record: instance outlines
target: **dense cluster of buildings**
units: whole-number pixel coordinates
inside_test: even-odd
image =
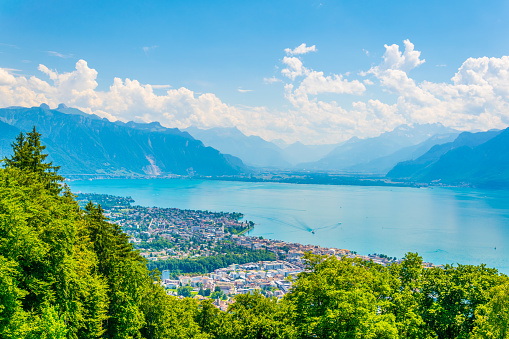
[[[142,255],[150,260],[164,260],[170,258],[183,258],[204,255],[214,255],[208,247],[229,240],[232,234],[242,234],[252,229],[254,223],[247,221],[242,221],[243,214],[239,213],[200,211],[202,210],[186,210],[175,208],[132,206],[133,199],[109,195],[80,193],[77,198],[83,207],[90,200],[101,205],[104,210],[104,215],[113,223],[118,224],[129,237],[129,242],[138,245],[144,243]],[[152,248],[149,244],[160,239],[166,239],[168,244],[172,244],[171,248]]]
[[[169,272],[163,270],[161,284],[168,289],[169,293],[177,295],[176,291],[179,287],[186,286],[191,286],[196,293],[201,289],[208,289],[211,291],[221,291],[225,298],[224,302],[216,301],[218,308],[227,307],[229,302],[235,295],[240,294],[253,293],[257,291],[269,297],[275,297],[280,298],[291,289],[292,280],[289,277],[295,276],[304,270],[303,266],[285,261],[278,260],[244,264],[243,265],[233,264],[225,268],[217,269],[213,272],[208,274],[196,276],[190,276],[182,275],[176,280],[169,279]],[[195,298],[203,298],[202,296],[196,295]]]
[[[301,260],[305,252],[310,252],[319,255],[335,255],[340,257],[352,254],[348,249],[327,248],[314,245],[305,245],[297,243],[291,243],[279,240],[265,239],[257,237],[247,236],[241,236],[233,235],[232,239],[240,246],[255,250],[258,249],[262,249],[274,252],[278,258],[280,257],[284,258],[288,261],[296,263],[301,263]]]
[[[152,237],[157,235],[169,238],[173,235],[178,235],[183,238],[188,239],[195,237],[205,240],[211,240],[222,239],[226,234],[238,231],[247,230],[253,223],[241,221],[243,215],[239,213],[214,212],[193,210],[185,210],[174,208],[167,208],[135,206],[127,208],[122,208],[122,205],[111,209],[105,214],[113,222],[119,225],[130,235],[135,237],[142,232],[149,232]]]

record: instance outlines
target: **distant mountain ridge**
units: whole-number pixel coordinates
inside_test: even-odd
[[[433,136],[418,144],[402,148],[388,155],[377,158],[366,163],[363,163],[345,168],[345,172],[354,173],[386,174],[388,172],[398,163],[402,161],[406,161],[415,159],[426,153],[431,148],[434,146],[453,141],[457,137],[458,133],[450,133],[446,134],[438,134]]]
[[[267,141],[258,136],[247,136],[235,127],[231,128],[218,127],[207,129],[199,129],[195,127],[190,127],[183,130],[188,132],[195,138],[201,140],[204,144],[215,148],[224,153],[236,156],[243,160],[243,162],[251,166],[269,168],[289,169],[300,163],[319,160],[337,146],[337,144],[325,145],[305,145],[298,141],[289,145],[281,139],[271,141]]]
[[[256,136],[246,136],[236,128],[217,128],[202,130],[190,127],[185,132],[175,128],[166,128],[159,123],[113,122],[63,105],[51,110],[46,104],[40,107],[11,107],[0,109],[0,158],[11,154],[11,144],[19,131],[28,132],[34,125],[42,136],[51,160],[61,167],[62,174],[105,175],[129,176],[135,175],[163,176],[173,174],[183,175],[194,174],[207,176],[235,175],[250,171],[241,159],[249,159],[245,162],[252,166],[277,169],[328,171],[367,174],[386,174],[389,179],[426,183],[441,183],[451,185],[470,185],[482,187],[509,187],[509,129],[474,133],[456,131],[438,124],[402,126],[373,138],[362,139],[354,138],[337,145],[305,145],[299,142],[288,144],[281,140],[270,142]],[[293,166],[300,160],[313,158],[319,160]],[[210,144],[220,149],[204,146]]]
[[[288,162],[295,166],[302,163],[317,161],[321,159],[329,153],[340,144],[330,144],[310,145],[306,145],[298,141],[289,145],[283,149],[283,153]]]
[[[454,141],[440,145],[437,145],[433,147],[427,152],[415,160],[400,162],[387,174],[388,177],[397,178],[408,178],[418,176],[418,172],[433,163],[439,160],[441,156],[454,149],[465,146],[474,147],[479,145],[487,141],[501,133],[498,129],[497,131],[477,132],[479,133],[464,132],[459,135]]]
[[[73,174],[160,175],[174,174],[227,175],[237,174],[247,170],[241,160],[230,155],[225,155],[210,147],[205,147],[202,142],[179,130],[162,127],[159,123],[146,124],[113,122],[73,109],[62,106],[53,111],[46,106],[29,108],[8,108],[0,109],[0,128],[5,128],[5,123],[21,131],[30,131],[34,125],[42,135],[49,154],[54,163],[61,166],[62,174]],[[1,138],[3,143],[7,137],[2,134]]]
[[[248,165],[258,167],[287,168],[291,166],[285,159],[281,149],[276,145],[263,139],[258,136],[247,136],[235,127],[229,128],[218,127],[207,129],[201,129],[194,127],[183,129],[196,139],[203,141],[205,145],[216,148],[221,152],[226,154],[230,154],[239,158]]]
[[[509,128],[501,131],[496,130],[475,133],[467,132],[462,133],[452,142],[436,146],[417,159],[400,163],[388,173],[387,177],[394,179],[403,179],[421,182],[436,182],[454,185],[467,184],[482,187],[498,188],[509,187]]]
[[[398,163],[402,161],[415,159],[425,153],[433,146],[452,141],[460,132],[439,124],[410,125],[402,125],[393,130],[372,138],[361,139],[354,137],[342,143],[321,145],[306,145],[299,142],[289,144],[281,139],[276,139],[271,142],[265,140],[257,136],[247,136],[236,128],[223,128],[199,129],[191,126],[185,130],[195,138],[201,140],[204,144],[215,148],[226,154],[231,154],[240,158],[245,163],[254,167],[296,170],[325,171],[384,175]]]
[[[365,172],[373,168],[373,162],[377,159],[389,156],[405,148],[417,145],[425,141],[438,135],[447,135],[459,132],[439,124],[417,124],[412,126],[402,125],[392,131],[384,133],[377,137],[361,139],[355,137],[339,145],[323,158],[316,162],[301,164],[297,167],[304,169],[311,170],[355,172]],[[387,171],[399,161],[401,161],[401,155],[396,155],[394,160],[388,161],[382,165],[383,169]],[[405,155],[411,155],[412,148]],[[436,143],[441,141],[439,139],[435,139]],[[380,166],[375,164],[375,168]]]

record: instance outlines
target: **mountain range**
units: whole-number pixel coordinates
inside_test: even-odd
[[[282,147],[284,156],[287,161],[294,166],[299,164],[317,161],[321,159],[334,149],[341,144],[329,144],[311,145],[307,145],[298,141],[286,146]]]
[[[206,145],[214,148],[225,154],[230,154],[243,160],[245,164],[256,167],[287,168],[291,166],[289,162],[286,161],[282,151],[278,146],[265,140],[258,136],[247,136],[235,127],[231,128],[223,128],[219,127],[208,129],[199,129],[195,127],[190,127],[184,130],[196,139],[200,140]]]
[[[193,137],[202,141],[205,145],[213,147],[226,154],[231,154],[242,159],[244,163],[256,167],[319,171],[330,171],[354,173],[366,173],[385,174],[400,161],[415,159],[426,152],[434,145],[451,141],[456,137],[459,132],[438,124],[431,124],[421,125],[417,124],[412,126],[403,125],[390,132],[384,133],[377,137],[363,139],[353,138],[342,143],[319,145],[306,145],[300,142],[289,144],[280,139],[269,142],[257,136],[247,136],[236,128],[222,128],[200,129],[192,127],[186,129]]]
[[[28,132],[34,125],[38,132],[42,134],[50,158],[55,164],[60,165],[62,174],[160,175],[176,174],[181,175],[195,174],[206,175],[228,175],[237,174],[247,169],[240,159],[227,154],[222,154],[214,148],[207,147],[187,133],[176,129],[165,128],[158,123],[147,124],[115,122],[60,105],[55,111],[43,104],[39,107],[26,108],[20,107],[12,107],[0,109],[0,128],[8,132],[2,134],[0,146],[4,156],[8,153],[13,136],[21,131]]]
[[[6,156],[12,155],[12,147],[11,145],[15,138],[19,133],[19,129],[4,122],[0,120],[0,159]]]
[[[509,128],[504,130],[494,130],[476,133],[466,132],[462,133],[452,142],[434,146],[427,152],[415,160],[402,162],[397,165],[387,174],[387,178],[398,179],[404,179],[419,182],[432,182],[453,185],[471,185],[479,187],[487,187],[496,188],[509,187]]]
[[[320,159],[338,145],[306,145],[300,142],[296,142],[292,144],[288,144],[281,140],[274,142],[267,141],[258,136],[247,136],[235,127],[231,128],[226,128],[218,127],[207,129],[199,129],[194,126],[184,129],[195,138],[202,141],[206,145],[217,149],[223,153],[233,155],[242,159],[245,164],[256,167],[285,169],[289,169],[298,164],[305,162],[316,161]]]
[[[51,160],[61,167],[61,174],[136,176],[198,175],[207,176],[233,175],[252,172],[253,167],[279,169],[385,175],[390,179],[426,183],[439,183],[451,185],[470,185],[488,187],[509,187],[509,129],[474,133],[457,131],[438,124],[404,125],[376,137],[363,139],[353,138],[342,143],[325,145],[305,145],[299,142],[288,144],[282,140],[267,141],[257,136],[247,136],[236,128],[215,128],[206,130],[190,127],[184,131],[174,128],[167,128],[158,123],[115,122],[62,105],[53,110],[44,104],[39,107],[11,107],[0,109],[0,158],[11,155],[11,144],[20,131],[27,132],[35,126],[42,138]]]
[[[339,145],[324,157],[318,161],[310,163],[306,163],[298,165],[299,168],[309,170],[348,172],[353,173],[358,172],[385,173],[400,161],[409,159],[408,157],[415,156],[415,152],[427,152],[426,145],[433,146],[435,142],[439,143],[449,138],[457,132],[440,124],[416,124],[412,126],[402,125],[391,131],[372,138],[360,139],[356,137],[352,138],[346,142]]]
[[[402,161],[411,160],[418,158],[434,146],[453,141],[457,136],[459,132],[452,132],[454,133],[438,134],[434,135],[420,143],[402,148],[388,155],[376,158],[367,162],[365,162],[350,166],[344,169],[345,172],[354,173],[365,173],[384,174],[388,172],[397,164]]]

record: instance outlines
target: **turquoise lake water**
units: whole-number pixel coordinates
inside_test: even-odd
[[[485,263],[490,267],[498,268],[502,272],[509,274],[509,191],[479,190],[460,188],[416,188],[306,185],[171,179],[73,181],[69,183],[74,192],[99,193],[133,197],[136,205],[217,211],[240,212],[257,224],[250,234],[267,238],[353,250],[360,254],[381,253],[400,258],[408,251],[417,252],[426,260],[438,264],[452,263],[473,264]]]

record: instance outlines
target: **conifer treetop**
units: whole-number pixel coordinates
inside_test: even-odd
[[[43,151],[47,148],[41,142],[41,134],[37,132],[35,126],[34,126],[32,131],[25,134],[22,132],[17,136],[15,140],[11,145],[13,149],[13,155],[9,159],[8,157],[4,158],[4,167],[9,168],[16,168],[20,170],[37,174],[49,187],[60,191],[59,182],[64,181],[63,177],[57,174],[60,166],[54,166],[52,162],[45,162],[48,155]]]

